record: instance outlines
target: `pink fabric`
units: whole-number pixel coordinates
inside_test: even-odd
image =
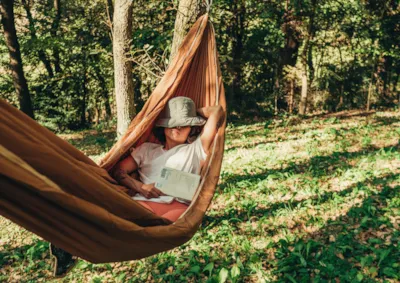
[[[173,222],[174,222],[185,212],[188,207],[188,205],[179,202],[175,200],[173,202],[169,204],[152,202],[144,201],[137,201],[137,202],[151,211],[157,215],[161,216]]]

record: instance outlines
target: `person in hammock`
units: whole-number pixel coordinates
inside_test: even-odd
[[[165,195],[154,185],[164,166],[190,173],[199,174],[201,167],[210,151],[211,144],[224,117],[224,112],[221,106],[213,106],[197,109],[197,115],[195,104],[190,98],[180,96],[169,100],[165,109],[155,125],[154,134],[161,144],[153,143],[145,143],[132,150],[130,155],[116,164],[113,174],[118,183],[128,188],[130,195],[138,195],[135,199],[146,198],[146,200],[138,200],[136,201],[154,213],[172,221],[176,221],[188,207],[188,202]],[[139,181],[129,175],[137,170],[139,174]],[[199,137],[195,136],[198,129],[204,125]]]

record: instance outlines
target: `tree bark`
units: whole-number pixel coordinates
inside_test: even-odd
[[[132,76],[132,61],[127,59],[127,55],[130,49],[130,43],[132,35],[132,0],[116,0],[114,8],[113,39],[114,74],[117,112],[117,135],[119,139],[125,132],[129,126],[131,121],[135,114],[134,97],[134,90]]]
[[[285,12],[283,16],[283,21],[281,26],[281,30],[284,35],[285,43],[284,47],[280,49],[279,54],[277,65],[277,70],[275,74],[276,77],[274,86],[274,90],[275,96],[278,96],[282,90],[286,90],[289,89],[289,98],[288,100],[289,112],[292,113],[293,107],[293,98],[294,94],[290,91],[295,90],[292,87],[292,81],[288,87],[284,81],[283,72],[284,66],[288,65],[294,67],[297,61],[299,46],[299,35],[297,29],[297,20],[293,10],[289,5],[289,1],[287,0],[285,6]],[[274,111],[279,112],[279,104],[274,108],[278,108]],[[281,97],[277,97],[278,102],[280,98]]]
[[[194,23],[205,11],[205,6],[202,5],[203,1],[201,0],[180,0],[176,17],[175,23],[173,40],[171,49],[171,53],[169,58],[169,62],[172,62],[183,40],[187,33],[190,28]]]
[[[0,6],[1,22],[3,26],[5,42],[9,50],[10,58],[10,68],[12,73],[13,81],[19,101],[20,106],[20,110],[27,114],[29,116],[33,118],[34,117],[31,99],[26,79],[24,75],[23,69],[23,65],[17,36],[16,32],[14,19],[13,0],[0,0]]]
[[[293,79],[291,79],[290,84],[290,89],[289,106],[289,113],[292,114],[293,112],[294,96],[295,80]]]
[[[316,5],[316,0],[312,0],[312,11],[311,13],[307,30],[307,34],[304,42],[303,49],[301,56],[301,66],[302,64],[301,79],[302,83],[301,96],[299,108],[299,114],[301,115],[305,115],[306,113],[307,104],[308,98],[308,68],[308,51],[310,43],[310,41],[314,32],[314,21]]]

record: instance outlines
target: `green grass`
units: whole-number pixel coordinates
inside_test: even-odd
[[[301,120],[294,118],[266,121],[258,123],[228,126],[226,148],[220,182],[212,204],[200,228],[191,241],[179,248],[138,261],[106,264],[92,264],[82,260],[64,281],[89,282],[199,282],[400,282],[400,144],[400,113],[387,111],[365,116],[361,115],[349,115],[345,117],[323,116]],[[22,281],[26,282],[51,281],[50,262],[47,250],[48,244],[39,238],[1,217],[0,281]],[[93,131],[61,136],[97,161],[112,145],[115,139],[113,131],[99,133]]]

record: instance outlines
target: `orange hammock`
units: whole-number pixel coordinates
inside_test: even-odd
[[[116,163],[128,153],[130,147],[155,139],[150,133],[155,121],[169,99],[175,96],[188,96],[194,100],[197,107],[201,107],[219,104],[226,110],[226,103],[217,56],[214,31],[207,15],[203,15],[192,27],[181,46],[175,59],[141,111],[132,122],[127,132],[107,154],[99,166],[81,152],[4,101],[0,101],[0,213],[4,216],[70,253],[95,263],[131,260],[145,257],[174,248],[188,241],[197,230],[212,199],[219,177],[224,147],[225,123],[219,130],[213,143],[212,150],[202,170],[202,179],[194,199],[185,213],[174,223],[154,214],[130,198],[116,182],[108,174]]]

